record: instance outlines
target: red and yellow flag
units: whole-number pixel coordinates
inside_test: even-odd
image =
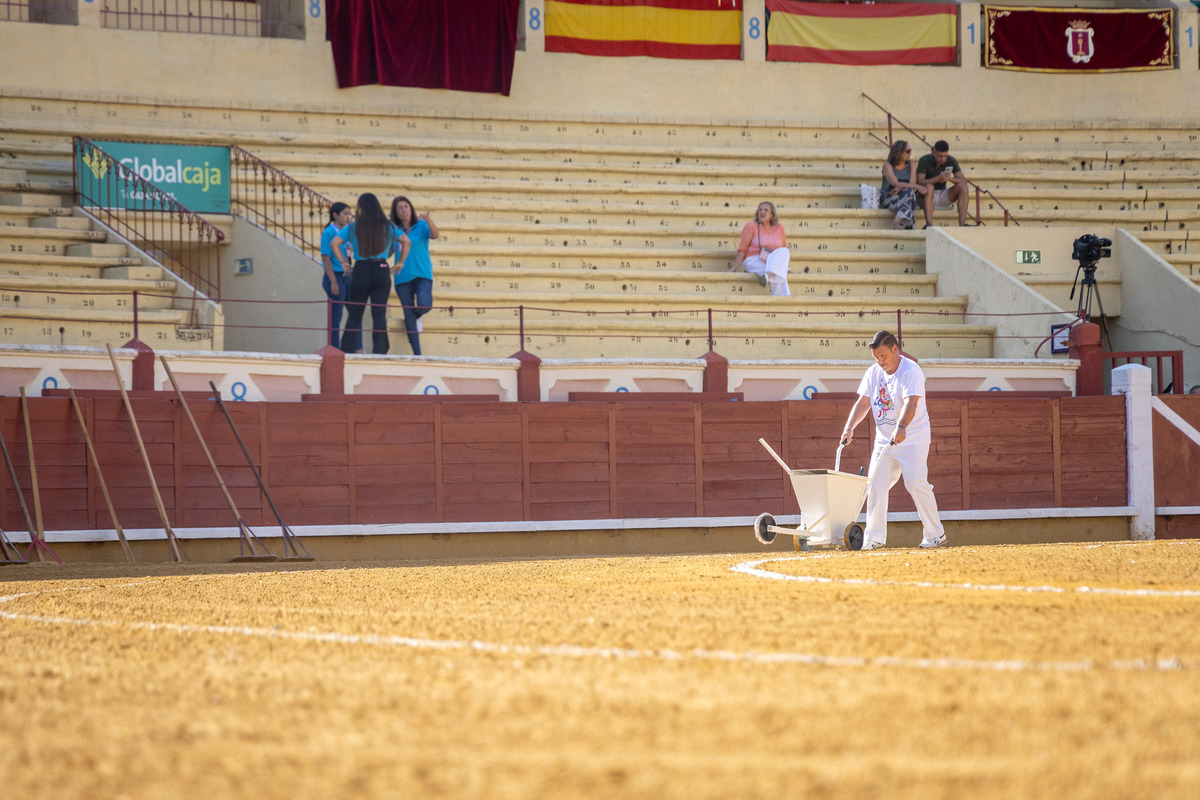
[[[601,56],[646,56],[687,59],[740,59],[742,12],[739,0],[547,0],[545,6],[545,49],[549,52],[562,52]]]
[[[801,2],[797,0],[766,0],[770,13],[767,55],[769,61],[813,62],[853,65],[946,64],[956,63],[957,5],[918,3],[859,4],[841,5]]]

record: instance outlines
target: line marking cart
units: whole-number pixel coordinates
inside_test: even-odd
[[[837,449],[834,469],[791,469],[770,446],[765,440],[760,438],[759,442],[789,475],[801,512],[801,527],[795,528],[776,526],[774,517],[767,513],[759,514],[754,523],[754,533],[759,543],[770,544],[778,534],[794,535],[796,549],[806,551],[816,547],[847,547],[852,550],[861,550],[863,539],[863,528],[857,521],[866,497],[869,475],[839,472],[841,453],[846,444],[841,444]]]

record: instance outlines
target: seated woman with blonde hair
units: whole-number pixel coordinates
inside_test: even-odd
[[[735,272],[741,269],[758,276],[759,284],[766,287],[769,283],[771,296],[791,296],[787,277],[789,269],[790,255],[783,226],[779,222],[775,207],[770,201],[763,201],[757,208],[756,217],[743,227],[735,261],[729,267]]]

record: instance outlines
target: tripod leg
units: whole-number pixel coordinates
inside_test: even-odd
[[[1094,291],[1100,318],[1101,328],[1107,342],[1108,348],[1111,352],[1112,348],[1111,337],[1108,325],[1107,320],[1098,286],[1094,286]]]

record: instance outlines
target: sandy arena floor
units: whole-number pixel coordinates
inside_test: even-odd
[[[1200,779],[1200,541],[881,550],[877,552],[614,558],[457,564],[316,564],[299,568],[193,565],[33,565],[0,569],[0,771],[4,798],[35,798],[625,798],[1195,798]]]

